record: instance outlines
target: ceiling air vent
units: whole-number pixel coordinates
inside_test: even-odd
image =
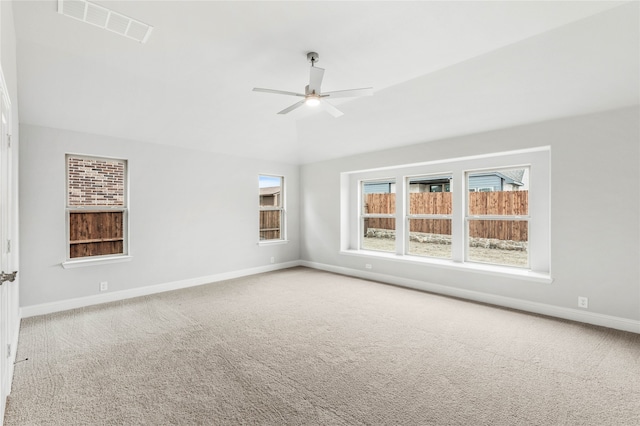
[[[153,27],[140,21],[131,18],[99,5],[83,0],[58,0],[58,13],[93,25],[108,30],[137,41],[144,44],[148,39],[152,31]]]

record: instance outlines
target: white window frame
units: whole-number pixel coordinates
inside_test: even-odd
[[[289,241],[287,240],[286,211],[286,181],[285,176],[277,174],[263,173],[258,174],[258,183],[260,182],[260,177],[276,178],[280,179],[280,206],[263,206],[258,203],[258,228],[257,232],[259,245],[265,245],[285,243]],[[260,211],[280,211],[280,238],[274,239],[260,239]],[[258,194],[260,194],[260,186],[258,185]]]
[[[402,165],[365,170],[350,171],[341,173],[341,203],[340,254],[373,258],[382,258],[389,261],[405,262],[464,270],[470,270],[499,275],[517,276],[532,281],[551,283],[550,248],[550,149],[547,145],[536,148]],[[487,169],[504,169],[528,166],[530,170],[529,215],[529,228],[536,231],[529,234],[529,269],[500,265],[466,262],[466,227],[465,216],[469,190],[466,183],[465,172]],[[421,256],[406,255],[405,242],[408,237],[406,215],[409,189],[407,177],[432,175],[447,174],[452,175],[451,186],[453,208],[452,215],[452,260]],[[361,249],[360,235],[362,227],[361,223],[362,181],[388,180],[396,178],[396,212],[393,216],[396,220],[396,254]]]
[[[526,221],[528,229],[527,235],[531,235],[530,219],[531,203],[528,204],[528,215],[471,215],[469,211],[469,207],[467,202],[464,213],[465,219],[465,262],[484,264],[489,265],[504,266],[521,269],[528,269],[531,261],[530,256],[530,250],[527,250],[527,265],[522,267],[518,266],[510,266],[501,264],[497,264],[469,259],[469,251],[470,234],[469,225],[470,221],[477,220],[506,221]],[[468,187],[470,176],[479,172],[488,171],[494,171],[498,172],[506,170],[512,170],[515,168],[526,169],[530,172],[530,166],[512,166],[485,170],[467,170],[464,175],[465,183]],[[492,189],[490,191],[481,191],[489,188],[479,188],[477,192],[499,192]],[[469,198],[469,190],[467,193],[467,201]]]
[[[438,257],[428,256],[422,256],[409,253],[410,241],[410,220],[415,219],[436,219],[453,220],[453,214],[410,214],[410,181],[419,178],[429,179],[430,178],[436,178],[451,175],[450,171],[445,173],[439,173],[435,174],[410,176],[405,177],[405,201],[406,205],[405,224],[405,232],[404,253],[409,256],[418,256],[422,258],[428,258],[443,259]],[[449,178],[450,192],[453,188],[452,183],[453,178]],[[445,187],[445,183],[442,184],[443,194]]]
[[[61,264],[65,269],[93,265],[122,262],[131,260],[130,250],[129,225],[129,216],[130,212],[129,203],[129,161],[125,159],[114,157],[83,154],[67,153],[65,156],[65,238],[66,243],[65,250],[65,261]],[[69,157],[85,159],[122,162],[124,165],[124,183],[123,206],[71,206],[69,203]],[[104,255],[100,255],[70,258],[70,215],[72,211],[112,211],[116,212],[121,211],[123,214],[123,253]]]
[[[363,246],[364,242],[364,223],[366,219],[373,218],[391,218],[396,219],[396,225],[398,220],[395,214],[364,213],[364,185],[374,183],[388,183],[396,185],[396,214],[397,212],[397,187],[395,178],[377,178],[379,179],[365,180],[360,181],[359,186],[359,209],[360,213],[359,230],[359,235],[358,248],[364,250]],[[368,250],[384,253],[390,253],[387,251],[367,249]]]

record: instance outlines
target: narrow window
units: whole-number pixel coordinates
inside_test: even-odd
[[[284,177],[280,176],[259,175],[259,238],[261,241],[270,240],[281,240],[285,239],[283,226],[285,213],[284,202]]]
[[[502,169],[467,173],[467,185],[469,189],[477,189],[468,193],[468,205],[466,218],[467,226],[467,260],[469,261],[511,266],[525,268],[529,266],[529,250],[528,246],[529,236],[529,167]]]
[[[406,250],[407,254],[421,256],[451,259],[452,255],[451,245],[452,205],[452,195],[450,191],[451,176],[420,176],[407,179],[408,198],[407,217],[407,229],[409,234]]]
[[[361,249],[390,252],[395,252],[395,237],[396,224],[395,220],[396,186],[394,180],[362,181],[361,191],[362,195],[361,210]]]
[[[66,211],[68,234],[68,259],[127,254],[127,185],[126,180],[127,164],[124,160],[72,155],[66,155],[67,179],[67,202]]]

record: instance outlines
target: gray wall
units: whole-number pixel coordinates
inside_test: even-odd
[[[100,281],[109,281],[109,291],[125,290],[268,265],[273,255],[276,263],[299,260],[298,166],[228,156],[22,124],[20,161],[21,307],[94,295],[98,293]],[[65,259],[65,152],[122,158],[129,160],[130,206],[130,252],[133,258],[130,262],[65,269],[60,266]],[[260,173],[285,175],[287,188],[289,244],[258,246],[258,177]]]
[[[456,288],[568,308],[577,308],[577,296],[589,297],[589,311],[631,320],[640,320],[640,201],[640,131],[639,108],[633,107],[603,113],[551,121],[365,154],[301,166],[302,202],[301,231],[301,256],[303,260],[362,272],[366,263],[372,264],[374,272]],[[517,279],[376,258],[365,258],[340,254],[340,173],[344,172],[529,148],[551,145],[551,265],[553,284],[539,283]],[[332,138],[330,132],[319,129],[322,138]],[[600,179],[609,175],[614,181]]]

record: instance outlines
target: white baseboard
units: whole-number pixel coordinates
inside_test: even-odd
[[[21,308],[21,318],[25,318],[105,303],[180,289],[247,276],[267,272],[299,266],[302,264],[298,260],[288,262],[280,263],[200,277],[142,287],[119,291],[102,293],[90,296],[36,305],[26,306]]]
[[[300,264],[307,267],[336,273],[425,291],[500,306],[579,322],[611,328],[640,334],[640,321],[633,320],[574,309],[534,302],[513,298],[451,287],[427,282],[371,272],[362,271],[354,269],[302,260]]]
[[[168,291],[180,289],[252,275],[260,273],[300,266],[342,274],[435,293],[539,314],[636,333],[640,333],[640,321],[633,320],[590,312],[479,292],[389,275],[314,262],[300,260],[258,267],[143,287],[37,305],[21,307],[21,317],[24,318],[121,300]]]

